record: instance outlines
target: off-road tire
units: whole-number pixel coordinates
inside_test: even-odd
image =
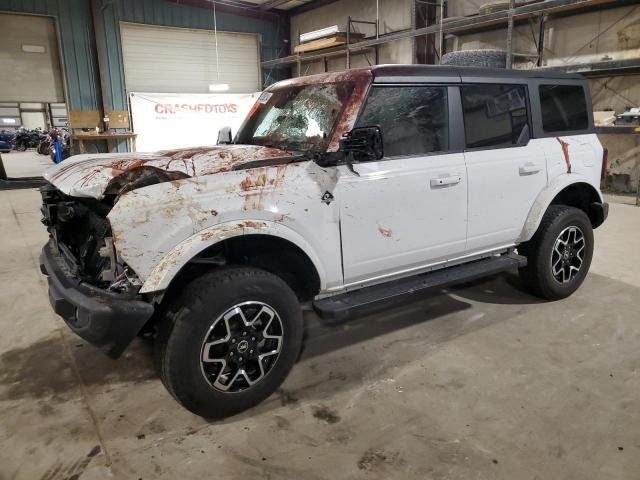
[[[518,252],[527,257],[528,266],[520,270],[520,276],[525,288],[535,295],[547,300],[557,300],[568,297],[578,289],[583,282],[588,272],[592,258],[594,244],[593,231],[590,219],[583,211],[573,207],[562,205],[551,205],[546,212],[534,236],[527,242],[518,247]],[[556,241],[561,233],[571,226],[578,227],[584,238],[585,246],[581,265],[576,275],[564,284],[555,278],[552,269],[552,252]]]
[[[259,269],[239,266],[221,267],[188,283],[169,303],[164,318],[160,321],[154,347],[156,363],[164,386],[178,402],[190,411],[207,419],[219,419],[241,412],[263,401],[279,387],[293,366],[301,349],[303,328],[301,308],[295,294],[287,284],[277,276]],[[231,308],[245,302],[261,302],[272,307],[279,317],[282,325],[282,342],[279,355],[266,375],[255,384],[239,392],[220,392],[205,377],[201,365],[203,343],[213,322]]]

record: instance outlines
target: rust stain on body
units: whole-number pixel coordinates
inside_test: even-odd
[[[571,175],[571,164],[569,150],[569,144],[565,141],[558,137],[556,137],[556,140],[560,143],[567,168],[567,173]]]
[[[299,163],[285,164],[273,167],[265,167],[248,170],[246,176],[240,183],[241,191],[247,193],[240,193],[244,198],[243,210],[264,210],[264,200],[271,194],[281,188],[284,183],[288,168],[298,166]]]
[[[240,224],[239,225],[239,226],[247,228],[264,228],[267,226],[265,222],[251,221],[246,221]]]
[[[282,214],[280,215],[274,219],[276,223],[281,223],[287,220],[289,220],[289,216],[286,214]]]
[[[388,238],[392,238],[393,234],[392,230],[387,228],[382,227],[378,227],[378,230],[380,234],[384,237]]]

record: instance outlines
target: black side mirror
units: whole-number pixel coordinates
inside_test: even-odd
[[[339,150],[345,154],[347,162],[361,162],[372,161],[381,159],[384,155],[382,133],[380,127],[375,126],[369,127],[361,127],[355,128],[345,135],[339,142]]]
[[[217,145],[218,144],[231,144],[233,139],[232,134],[231,127],[228,126],[221,128],[218,133]]]

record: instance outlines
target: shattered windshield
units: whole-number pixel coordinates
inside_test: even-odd
[[[311,150],[319,153],[325,150],[343,108],[354,88],[354,82],[338,82],[325,84],[300,86],[277,89],[271,92],[264,92],[251,110],[244,125],[237,135],[236,143],[270,146],[287,150]]]

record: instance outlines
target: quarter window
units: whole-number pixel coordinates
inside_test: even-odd
[[[548,132],[555,132],[584,130],[588,128],[588,120],[587,107],[584,90],[582,86],[572,85],[540,85],[539,90],[541,106],[543,131]]]
[[[516,85],[497,85],[469,85],[461,87],[466,141],[467,148],[495,147],[505,147],[515,145],[527,123],[527,110],[526,91],[524,86]]]
[[[449,150],[447,87],[423,86],[406,87],[375,87],[371,89],[364,108],[356,124],[357,127],[374,126],[379,126],[382,132],[385,157],[424,154]]]

